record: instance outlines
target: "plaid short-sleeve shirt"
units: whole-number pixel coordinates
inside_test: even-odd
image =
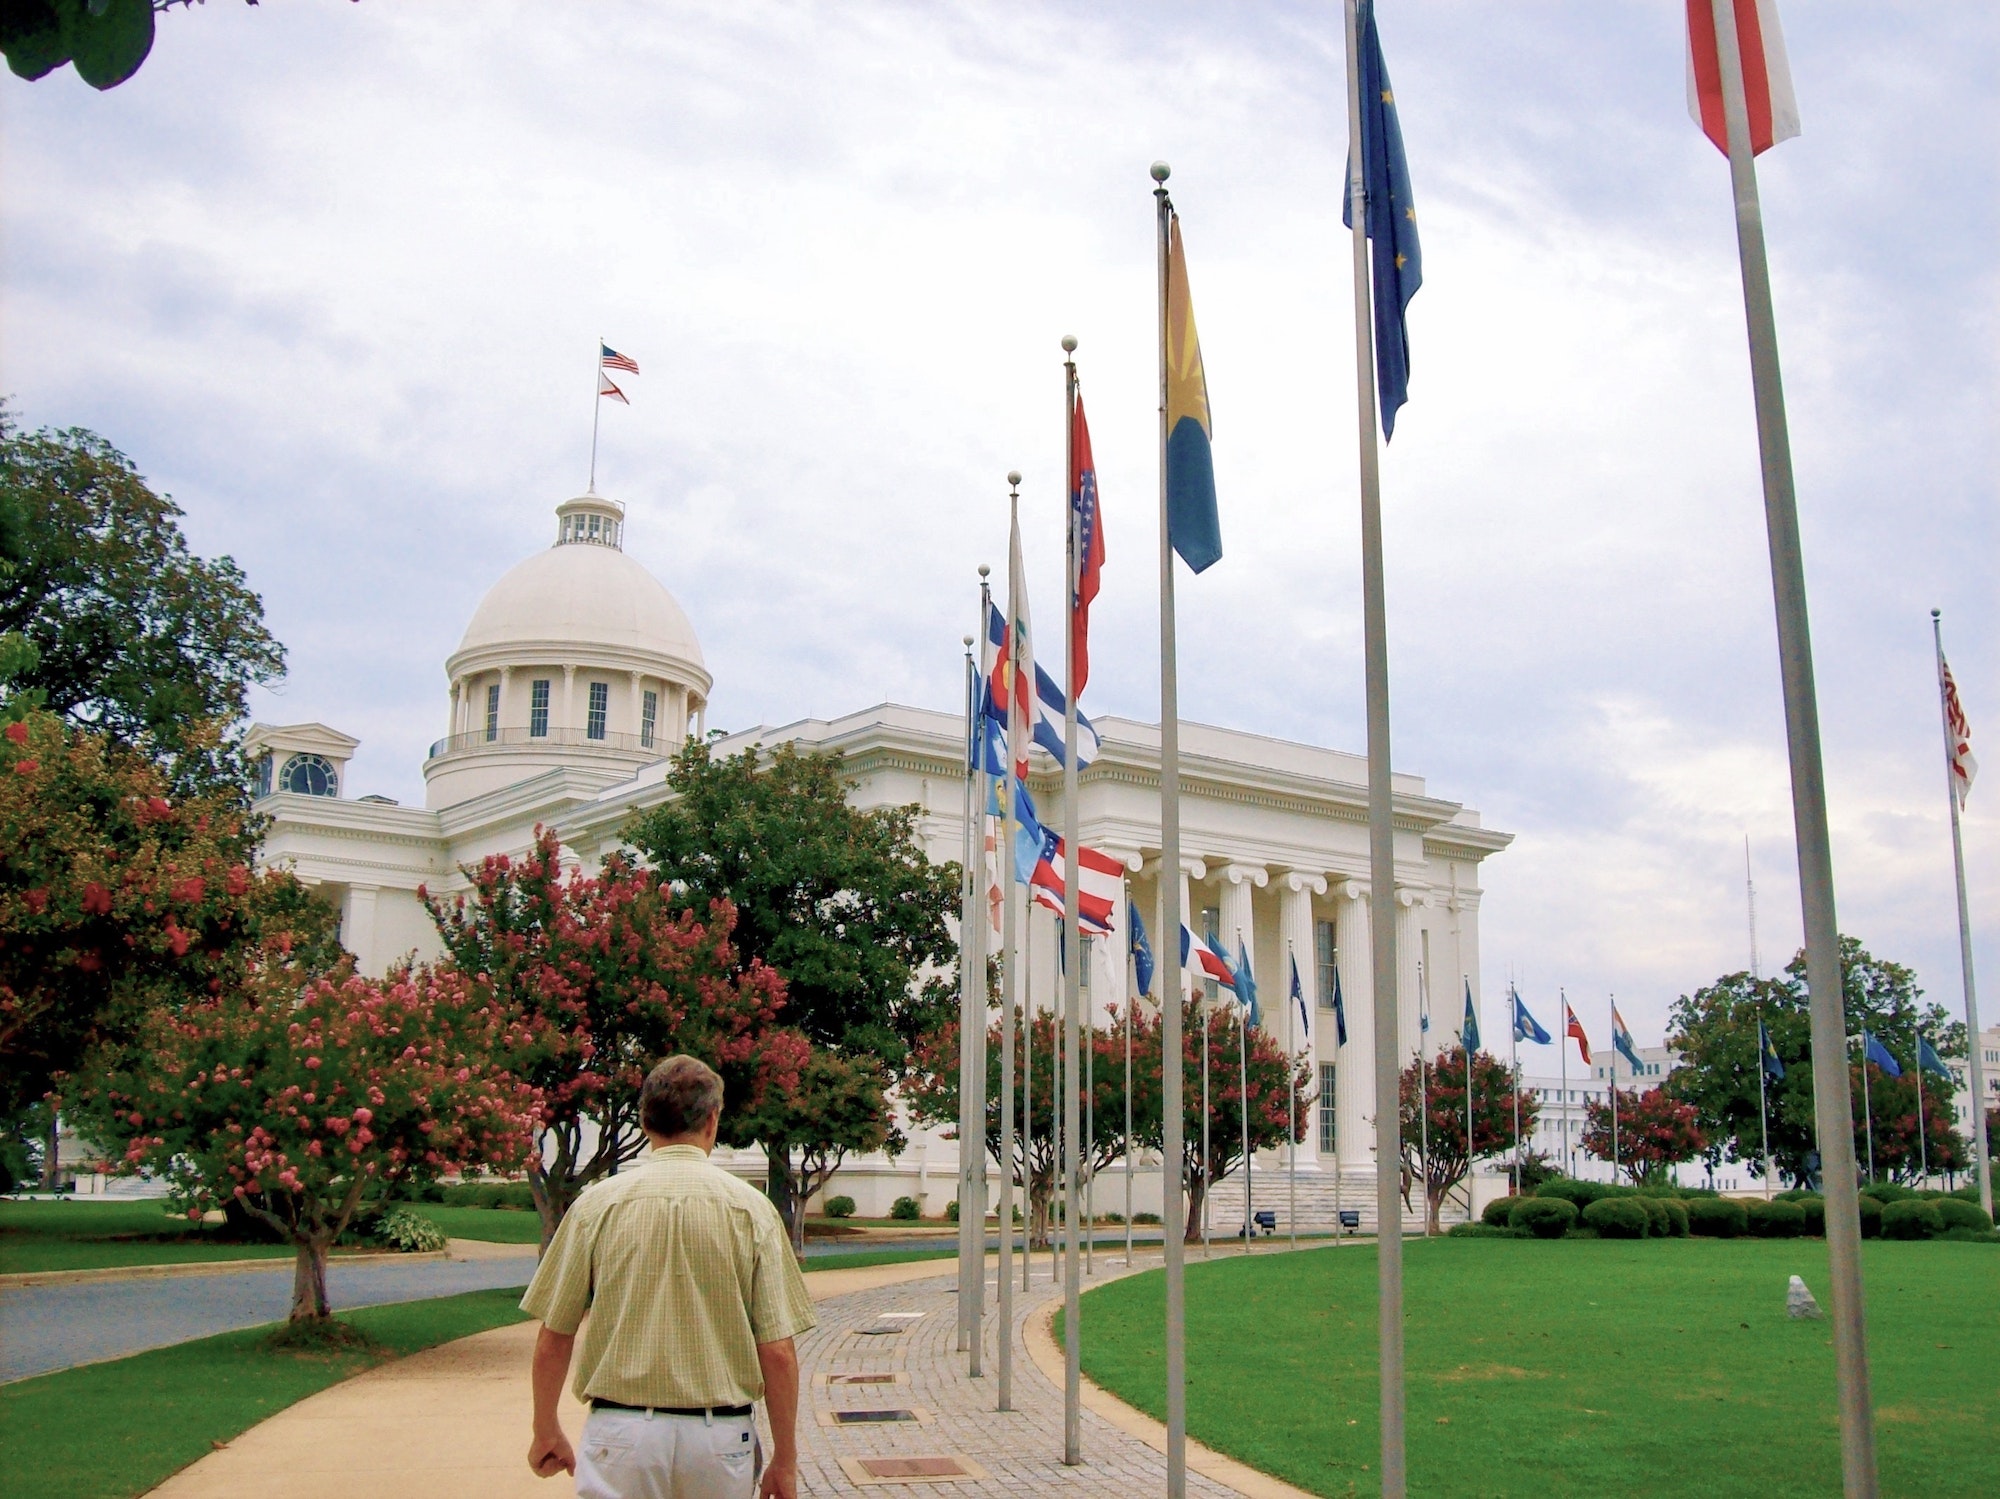
[[[579,1399],[599,1398],[632,1406],[701,1407],[751,1404],[764,1394],[756,1345],[788,1338],[816,1326],[810,1300],[777,1211],[757,1189],[709,1162],[696,1145],[674,1145],[649,1151],[634,1167],[589,1187],[567,1212],[520,1305],[558,1334],[582,1330],[573,1385]]]

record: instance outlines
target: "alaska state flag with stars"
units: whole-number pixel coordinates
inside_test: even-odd
[[[1374,337],[1381,423],[1386,437],[1392,437],[1397,411],[1406,402],[1410,363],[1405,310],[1422,282],[1421,256],[1413,198],[1393,90],[1384,63],[1371,0],[1361,0],[1358,6],[1362,173],[1367,202],[1365,229],[1371,243]],[[1342,221],[1353,227],[1352,178]]]

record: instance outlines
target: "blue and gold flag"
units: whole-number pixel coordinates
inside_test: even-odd
[[[1384,63],[1371,0],[1361,0],[1358,6],[1362,175],[1367,204],[1365,228],[1371,242],[1374,335],[1381,423],[1386,437],[1392,437],[1397,412],[1406,401],[1410,366],[1406,318],[1407,306],[1422,283],[1421,257],[1413,198],[1393,90]],[[1352,228],[1352,179],[1342,221]]]
[[[1167,354],[1167,429],[1165,462],[1169,542],[1193,572],[1201,573],[1222,556],[1211,450],[1212,428],[1203,362],[1190,299],[1178,215],[1169,214],[1165,341]]]

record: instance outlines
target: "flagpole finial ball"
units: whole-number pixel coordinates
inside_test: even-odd
[[[1157,161],[1152,164],[1150,171],[1152,177],[1156,182],[1163,183],[1170,177],[1171,171],[1169,164],[1164,161]]]
[[[1010,471],[1007,476],[1010,487],[1018,487],[1022,479],[1020,471]]]
[[[963,646],[969,651],[974,642],[974,637],[967,635],[961,638]]]
[[[1934,607],[1930,612],[1931,616],[1934,620],[1941,617],[1941,611]]]
[[[978,566],[978,573],[982,580],[990,577],[990,567],[984,563]]]
[[[1073,353],[1078,345],[1077,339],[1072,335],[1065,335],[1061,341],[1061,346],[1065,353]]]

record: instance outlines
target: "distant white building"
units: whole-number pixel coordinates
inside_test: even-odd
[[[272,818],[262,856],[325,891],[341,911],[341,939],[367,973],[441,952],[417,887],[447,895],[468,888],[460,866],[528,848],[537,823],[557,829],[567,855],[591,868],[634,818],[667,798],[668,757],[689,737],[704,737],[711,682],[692,623],[663,585],[623,551],[625,513],[618,503],[591,494],[558,505],[555,542],[505,574],[484,597],[446,666],[446,732],[426,757],[424,807],[350,795],[345,769],[358,741],[321,723],[253,728],[264,793],[256,809]],[[1250,951],[1271,1029],[1318,1068],[1317,1123],[1299,1153],[1308,1211],[1324,1217],[1337,1175],[1350,1203],[1372,1197],[1374,1097],[1369,975],[1369,868],[1365,761],[1359,756],[1196,723],[1182,726],[1182,867],[1169,873],[1160,864],[1159,733],[1155,724],[1098,717],[1102,754],[1079,778],[1082,841],[1121,859],[1128,872],[1114,920],[1123,931],[1127,903],[1138,906],[1157,939],[1162,878],[1177,878],[1189,922]],[[1418,1051],[1418,972],[1448,975],[1437,987],[1480,994],[1479,865],[1512,841],[1460,804],[1433,796],[1419,776],[1394,777],[1401,1042],[1407,1056]],[[924,847],[939,862],[963,857],[963,728],[959,714],[882,703],[839,718],[748,729],[716,738],[717,754],[787,743],[844,753],[857,805],[917,805]],[[868,1157],[848,1166],[829,1190],[854,1196],[865,1214],[911,1194],[936,1214],[955,1193],[956,1144],[920,1129],[899,1161]],[[1056,995],[1054,919],[1037,909],[1026,923],[1030,1003],[1046,1008]],[[1123,945],[1092,965],[1090,989],[1096,1014],[1124,995]],[[1342,976],[1350,1044],[1337,1047],[1330,1012],[1336,973]],[[1286,1001],[1288,961],[1295,956],[1311,1002],[1306,1018]],[[1031,788],[1046,809],[1057,800],[1055,768],[1038,759]],[[755,1152],[727,1158],[748,1175],[762,1170]]]
[[[1978,1037],[1986,1096],[1985,1108],[1990,1111],[2000,1107],[2000,1025],[1981,1030]],[[1966,1058],[1944,1058],[1954,1078],[1954,1124],[1960,1134],[1970,1141],[1974,1122],[1969,1064]],[[1989,1141],[1989,1148],[2000,1147],[2000,1141]]]

